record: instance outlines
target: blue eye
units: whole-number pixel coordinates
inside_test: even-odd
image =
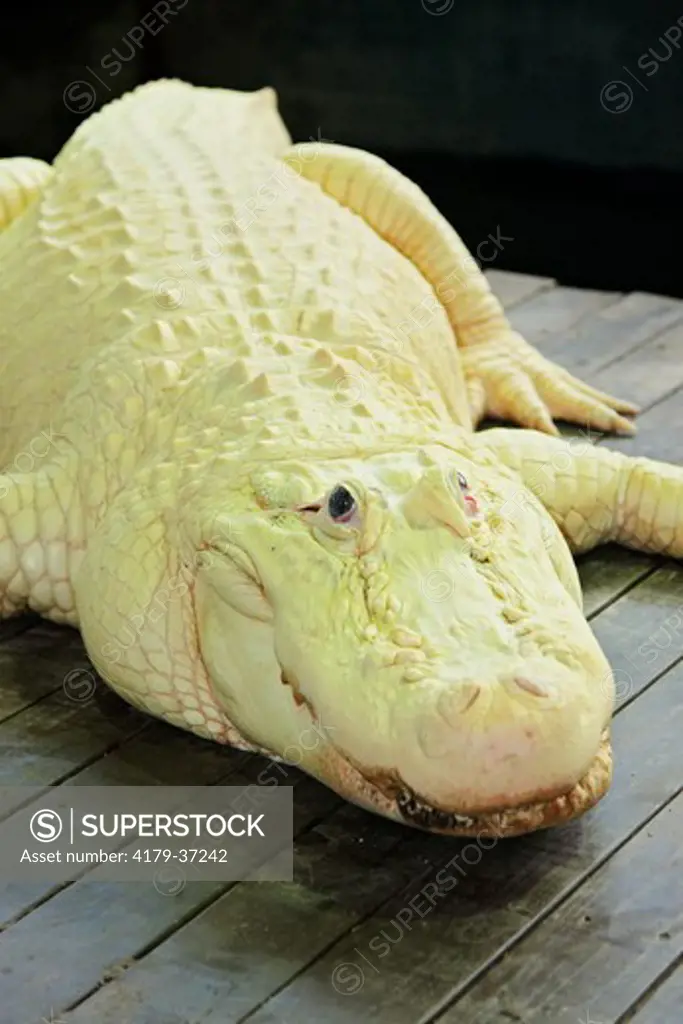
[[[459,470],[456,474],[457,481],[459,485],[462,490],[468,490],[468,482],[466,478]]]
[[[328,499],[327,510],[330,517],[333,521],[342,522],[346,521],[352,516],[356,506],[356,501],[354,497],[348,489],[342,485],[338,485],[331,492]]]

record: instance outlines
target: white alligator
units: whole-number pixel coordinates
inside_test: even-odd
[[[554,418],[629,432],[633,407],[600,393],[546,360],[514,331],[466,246],[420,190],[384,162],[362,151],[316,142],[293,146],[270,88],[245,93],[160,80],[112,102],[79,126],[51,166],[27,157],[0,161],[0,395],[2,414],[0,496],[0,598],[4,617],[29,609],[80,629],[94,666],[108,683],[134,705],[202,736],[292,761],[355,802],[395,819],[444,833],[510,835],[569,820],[592,806],[610,786],[614,687],[609,667],[582,613],[580,587],[571,554],[608,540],[677,556],[683,552],[680,469],[558,438]],[[531,428],[473,431],[485,414]],[[314,724],[320,739],[301,754],[300,736]]]

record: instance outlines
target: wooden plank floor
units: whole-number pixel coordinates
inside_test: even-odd
[[[615,670],[619,703],[614,725],[616,768],[612,790],[596,810],[571,826],[484,846],[426,835],[364,813],[291,768],[283,784],[295,786],[295,882],[258,884],[194,883],[169,896],[148,884],[95,883],[82,877],[56,887],[50,884],[0,884],[0,1024],[304,1024],[408,1024],[438,1021],[447,1024],[682,1024],[683,1008],[683,566],[608,547],[585,557],[580,564],[587,614]],[[264,768],[263,761],[204,742],[133,712],[95,678],[76,633],[29,620],[3,624],[0,651],[0,783],[46,785],[248,783]],[[518,329],[547,354],[598,386],[642,404],[635,439],[590,438],[621,450],[683,462],[683,302],[646,294],[621,295],[559,287],[552,280],[491,271],[490,278]],[[434,899],[436,874],[443,869],[454,882]]]

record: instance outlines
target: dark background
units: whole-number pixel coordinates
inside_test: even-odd
[[[565,284],[614,290],[644,290],[683,297],[678,247],[683,159],[683,4],[593,0],[369,0],[362,2],[335,0],[166,0],[112,0],[106,5],[78,3],[12,10],[4,15],[0,49],[0,155],[35,155],[51,160],[86,114],[139,83],[157,77],[179,77],[196,84],[249,90],[272,84],[279,93],[281,111],[295,140],[322,138],[377,151],[418,181],[473,248],[496,230],[511,238],[494,266],[555,277]]]

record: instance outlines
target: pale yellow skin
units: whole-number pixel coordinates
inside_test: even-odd
[[[608,666],[582,614],[578,581],[566,541],[577,551],[608,540],[679,556],[683,550],[679,510],[683,481],[679,469],[551,437],[554,416],[626,431],[629,406],[600,394],[549,363],[516,335],[460,239],[416,187],[369,154],[315,142],[293,148],[270,88],[253,93],[200,89],[176,81],[152,83],[110,104],[80,127],[50,167],[28,159],[0,161],[0,449],[0,598],[4,616],[29,609],[79,628],[97,670],[117,691],[140,708],[207,737],[291,760],[354,800],[401,819],[393,796],[403,788],[422,804],[455,814],[449,832],[488,812],[504,812],[569,792],[593,764],[613,710],[613,685]],[[358,498],[358,516],[350,526],[330,523],[324,497],[340,482]],[[538,429],[471,432],[484,413],[511,418]]]

